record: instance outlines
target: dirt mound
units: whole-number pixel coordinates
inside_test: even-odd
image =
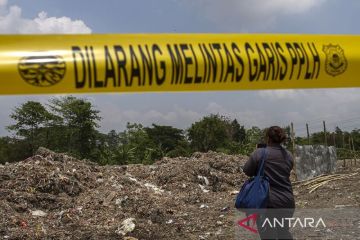
[[[242,172],[241,167],[246,162],[246,156],[231,156],[212,152],[206,153],[195,153],[191,158],[165,158],[152,165],[100,166],[88,161],[82,161],[41,148],[35,156],[18,163],[4,165],[0,165],[0,237],[5,239],[132,239],[128,237],[139,239],[226,239],[233,238],[233,213],[234,191],[237,191],[246,177]]]

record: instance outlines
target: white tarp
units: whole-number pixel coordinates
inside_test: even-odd
[[[296,146],[295,153],[296,168],[297,180],[304,180],[309,179],[322,174],[331,173],[335,171],[337,158],[336,152],[336,148],[332,146],[330,147],[319,145],[307,145],[303,146]]]

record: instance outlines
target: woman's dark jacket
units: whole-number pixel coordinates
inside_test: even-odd
[[[268,204],[268,208],[294,208],[295,204],[290,177],[290,173],[293,167],[293,158],[290,152],[286,150],[279,145],[274,145],[266,147],[267,153],[267,157],[265,161],[264,168],[264,174],[269,178],[270,186],[269,200]],[[243,169],[244,173],[249,176],[255,176],[259,167],[260,160],[262,156],[262,149],[258,147],[251,155],[249,159],[246,163]]]

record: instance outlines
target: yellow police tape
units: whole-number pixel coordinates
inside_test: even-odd
[[[0,94],[82,93],[97,92],[202,91],[215,90],[245,90],[268,89],[311,88],[360,87],[360,36],[307,35],[241,34],[109,34],[105,35],[0,35]]]

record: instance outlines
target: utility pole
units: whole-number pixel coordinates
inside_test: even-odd
[[[326,147],[327,145],[327,136],[326,129],[326,125],[325,121],[323,121],[324,131],[324,137],[325,143],[324,141],[325,145]]]
[[[310,145],[310,140],[309,127],[307,122],[306,125],[307,133],[308,145]]]

